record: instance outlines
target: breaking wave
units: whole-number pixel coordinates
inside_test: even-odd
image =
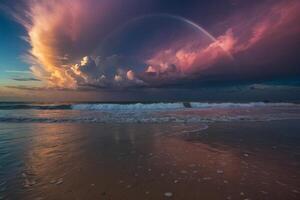
[[[262,102],[244,103],[199,103],[201,102],[182,103],[176,102],[178,103],[151,103],[147,104],[143,103],[127,104],[76,104],[71,106],[72,109],[77,110],[101,110],[105,111],[114,110],[166,110],[175,109],[196,108],[243,108],[252,107],[277,106],[294,106],[298,104],[290,103],[266,103]]]
[[[244,103],[224,103],[176,102],[174,103],[103,103],[59,104],[7,103],[0,103],[0,122],[25,123],[112,123],[164,123],[168,122],[183,123],[204,123],[219,122],[242,121],[266,121],[292,119],[300,119],[300,104],[288,103],[266,103],[262,102]]]
[[[47,104],[25,103],[0,103],[0,110],[28,109],[45,110],[71,110],[69,109],[78,110],[94,110],[107,111],[111,110],[113,111],[118,110],[122,111],[123,110],[131,110],[135,111],[142,110],[171,110],[175,109],[198,108],[198,109],[205,108],[240,108],[263,107],[284,107],[299,106],[299,104],[291,103],[269,103],[261,102],[239,103],[216,103],[194,102],[175,102],[171,103],[82,103],[78,104],[74,103],[66,104]]]

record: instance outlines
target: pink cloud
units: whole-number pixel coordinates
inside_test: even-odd
[[[28,59],[32,65],[31,69],[38,79],[43,80],[49,87],[70,88],[76,88],[82,84],[102,84],[107,82],[110,75],[112,80],[116,80],[119,82],[130,81],[134,83],[144,83],[143,78],[151,84],[161,79],[179,79],[201,74],[209,70],[224,70],[224,66],[228,67],[228,63],[232,64],[233,57],[238,60],[241,54],[249,54],[249,59],[254,62],[258,62],[262,60],[251,57],[251,53],[262,46],[273,48],[283,48],[285,41],[300,35],[300,28],[298,24],[300,19],[300,0],[288,0],[270,1],[260,4],[247,12],[241,10],[228,18],[223,24],[227,24],[227,28],[215,26],[217,30],[222,29],[222,33],[214,40],[204,34],[205,44],[194,38],[181,38],[161,48],[144,62],[148,65],[141,74],[129,68],[123,69],[124,73],[104,74],[104,68],[111,65],[112,60],[106,59],[98,64],[97,59],[92,59],[91,54],[97,47],[102,39],[122,22],[126,21],[122,15],[123,8],[121,1],[98,0],[54,0],[50,1],[36,0],[29,0],[27,8],[22,15],[15,16],[18,20],[27,30],[27,40],[31,46]],[[136,0],[127,0],[127,8],[131,8],[130,4]]]
[[[250,36],[245,39],[240,39],[236,33],[236,37],[239,42],[233,51],[236,53],[247,50],[262,42],[265,40],[269,40],[273,41],[278,39],[284,42],[284,38],[288,40],[288,36],[300,34],[300,28],[297,24],[300,18],[300,12],[299,14],[300,6],[300,2],[296,0],[287,0],[285,1],[281,1],[272,5],[268,5],[271,9],[264,9],[260,8],[257,12],[262,12],[265,13],[257,17],[254,16],[249,20],[254,22],[249,25],[244,27],[242,22],[238,22],[242,25],[241,26],[235,25],[235,31],[240,33],[242,28],[246,32],[250,32]],[[263,8],[267,7],[265,5]]]
[[[225,35],[217,38],[216,41],[212,41],[208,46],[204,46],[201,44],[196,44],[195,39],[188,39],[182,47],[183,48],[173,48],[172,46],[165,50],[159,51],[151,58],[147,62],[149,65],[145,72],[156,72],[162,74],[170,71],[170,66],[174,66],[172,71],[175,72],[178,77],[183,76],[187,76],[193,73],[202,71],[207,69],[211,67],[215,64],[221,61],[230,61],[232,58],[230,52],[234,46],[235,42],[233,35],[231,30],[228,30]],[[174,46],[179,46],[175,41]]]
[[[300,18],[300,1],[294,0],[284,0],[286,1],[269,2],[266,4],[259,5],[255,8],[250,13],[246,14],[242,11],[231,17],[226,22],[229,26],[225,33],[217,37],[215,42],[213,41],[205,47],[201,46],[194,47],[195,41],[194,39],[187,39],[186,43],[180,48],[175,48],[169,47],[166,49],[162,49],[152,56],[147,62],[149,66],[147,69],[148,72],[151,66],[151,71],[160,72],[165,71],[166,67],[172,64],[176,66],[178,72],[187,75],[196,73],[200,73],[208,69],[212,69],[221,62],[227,63],[232,54],[238,61],[240,55],[238,54],[247,53],[263,45],[265,46],[269,45],[272,49],[272,46],[284,43],[288,40],[300,34],[300,26],[298,25]],[[178,45],[175,40],[174,47]],[[223,70],[219,67],[217,70]],[[229,66],[224,64],[227,68]],[[260,62],[258,60],[254,62]]]

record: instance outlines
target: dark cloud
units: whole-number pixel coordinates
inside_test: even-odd
[[[298,54],[299,50],[299,38],[300,30],[298,25],[300,4],[298,0],[258,1],[244,1],[220,0],[204,1],[188,0],[162,1],[158,0],[148,1],[129,0],[125,2],[121,0],[105,0],[101,1],[93,0],[55,0],[51,1],[35,0],[27,0],[22,11],[18,10],[13,16],[27,29],[27,39],[31,47],[29,54],[32,72],[37,78],[45,83],[47,88],[78,89],[128,88],[201,87],[205,85],[211,85],[261,79],[266,79],[283,75],[288,76],[300,74]],[[17,81],[26,81],[24,78]]]
[[[39,79],[35,78],[12,78],[12,80],[19,81],[41,81]]]

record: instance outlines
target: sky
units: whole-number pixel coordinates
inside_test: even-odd
[[[84,0],[0,0],[0,101],[149,101],[187,100],[238,101],[300,101],[300,61],[299,57],[300,47],[300,2],[296,0],[215,0],[208,1],[193,0]]]

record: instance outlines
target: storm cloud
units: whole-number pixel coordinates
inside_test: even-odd
[[[211,76],[217,79],[223,76],[232,76],[237,70],[241,77],[259,74],[262,67],[267,70],[261,73],[267,76],[286,70],[287,74],[295,70],[295,63],[289,64],[291,66],[279,66],[278,62],[268,60],[271,53],[264,50],[279,47],[284,51],[299,39],[300,28],[297,24],[300,18],[300,3],[296,0],[274,1],[264,1],[246,10],[242,9],[229,14],[227,18],[210,25],[210,29],[216,31],[208,35],[205,30],[201,33],[206,40],[206,44],[184,34],[182,38],[177,38],[173,41],[156,47],[146,46],[140,49],[153,49],[151,55],[140,59],[143,63],[133,65],[124,55],[113,54],[107,55],[95,54],[97,48],[108,36],[133,19],[146,15],[149,11],[142,11],[153,8],[153,13],[160,11],[158,1],[152,4],[133,0],[126,1],[126,7],[122,0],[84,0],[55,0],[51,1],[33,0],[27,0],[23,11],[13,13],[15,19],[23,25],[27,31],[26,39],[31,46],[26,59],[31,65],[31,72],[48,87],[59,88],[77,89],[88,86],[100,88],[152,87],[165,85],[191,79],[200,79],[204,76]],[[290,58],[280,51],[274,51],[278,59],[283,60]],[[183,17],[177,16],[188,24],[197,24]],[[171,12],[170,16],[175,16]]]

